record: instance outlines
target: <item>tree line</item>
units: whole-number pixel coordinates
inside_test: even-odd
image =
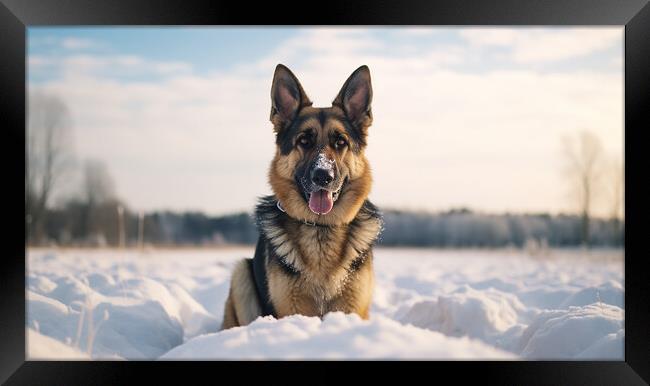
[[[126,246],[149,245],[163,246],[178,245],[195,245],[253,244],[257,241],[258,233],[251,213],[244,212],[220,216],[211,216],[198,212],[180,212],[162,211],[150,212],[143,215],[127,210],[119,201],[111,200],[91,205],[84,201],[72,200],[62,208],[47,210],[46,236],[41,242],[63,246]],[[390,210],[384,212],[385,225],[378,245],[391,246],[437,247],[524,247],[533,242],[540,246],[559,247],[581,246],[582,242],[582,217],[577,215],[521,214],[486,214],[464,209],[458,209],[443,212],[427,213],[410,211]],[[623,229],[621,224],[612,220],[591,219],[591,245],[601,247],[619,247],[623,245]]]

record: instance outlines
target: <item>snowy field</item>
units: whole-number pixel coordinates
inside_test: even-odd
[[[588,359],[623,360],[624,344],[624,288],[622,251],[552,251],[546,256],[530,256],[519,250],[463,250],[375,249],[376,286],[370,321],[363,321],[355,315],[332,313],[323,318],[292,316],[277,320],[271,317],[259,318],[248,326],[218,332],[229,285],[229,273],[234,261],[245,256],[252,256],[253,248],[225,248],[209,250],[155,250],[142,252],[110,250],[29,250],[27,272],[27,359],[326,359],[361,358],[432,359]]]

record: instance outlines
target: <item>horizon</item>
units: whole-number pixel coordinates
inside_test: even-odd
[[[550,212],[537,212],[533,211],[527,212],[516,212],[508,211],[496,212],[483,210],[479,208],[463,207],[452,207],[437,209],[416,209],[389,207],[383,207],[379,210],[384,213],[393,212],[398,212],[404,214],[419,214],[433,216],[454,213],[466,212],[472,214],[484,216],[540,216],[563,217],[581,217],[581,213],[561,212],[554,213]],[[195,214],[213,218],[236,216],[241,214],[254,215],[254,207],[250,209],[233,210],[229,212],[213,213],[208,212],[197,209],[169,209],[161,208],[142,211],[144,216],[150,216],[154,214],[169,213],[175,215],[182,215]],[[140,211],[131,209],[128,204],[120,200],[119,202],[125,210],[133,215],[137,215]],[[608,221],[612,220],[611,216],[590,215],[590,219],[600,221]],[[54,206],[54,209],[64,209],[60,206]]]

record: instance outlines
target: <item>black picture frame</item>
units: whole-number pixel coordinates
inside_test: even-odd
[[[155,374],[161,380],[195,383],[199,369],[209,383],[253,383],[253,377],[272,383],[327,383],[365,380],[374,376],[384,381],[398,380],[403,382],[420,378],[436,383],[471,379],[495,384],[618,385],[646,384],[650,382],[649,281],[644,270],[643,220],[649,216],[642,202],[649,196],[643,165],[644,152],[643,129],[649,128],[650,62],[650,6],[646,0],[504,0],[485,2],[458,0],[431,2],[422,0],[307,3],[294,4],[273,2],[259,3],[186,0],[182,1],[124,0],[97,1],[81,0],[40,1],[34,0],[0,0],[0,120],[3,127],[1,160],[5,201],[3,239],[6,243],[0,271],[0,381],[10,384],[134,384],[137,373]],[[26,30],[28,26],[83,25],[232,25],[504,25],[519,26],[528,25],[549,26],[596,25],[625,26],[625,222],[625,361],[524,361],[366,362],[113,362],[109,361],[73,362],[25,361],[25,249],[21,230],[15,225],[25,220],[25,212],[13,203],[24,199],[24,190],[17,188],[24,182],[25,160],[21,155],[25,149],[26,85]],[[237,375],[236,382],[226,381],[228,373]],[[254,365],[258,371],[246,371]]]

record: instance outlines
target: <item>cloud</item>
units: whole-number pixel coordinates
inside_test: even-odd
[[[76,37],[72,36],[65,37],[45,36],[28,36],[28,44],[30,47],[43,48],[48,47],[46,48],[62,49],[69,51],[83,50],[91,48],[104,47],[105,45],[101,42],[94,39]]]
[[[397,35],[408,37],[427,37],[439,33],[439,29],[432,27],[405,27],[394,30]]]
[[[33,55],[28,58],[29,67],[37,70],[46,68],[66,79],[76,79],[82,77],[90,77],[108,79],[121,78],[127,76],[133,77],[147,75],[165,76],[185,74],[191,72],[192,68],[191,64],[179,61],[156,61],[148,60],[136,55],[73,54],[65,56],[55,56]]]
[[[42,67],[50,65],[54,62],[49,58],[45,56],[39,55],[32,55],[27,58],[27,60],[29,68],[38,69],[38,67]]]
[[[61,40],[61,46],[66,49],[71,50],[76,50],[90,48],[96,45],[96,42],[90,39],[72,37],[68,37]]]
[[[460,36],[475,47],[502,47],[510,49],[512,57],[515,63],[527,64],[558,61],[585,56],[621,44],[623,39],[622,28],[593,28],[547,29],[527,28],[517,29],[495,28],[471,28],[460,32]]]
[[[257,197],[271,192],[265,178],[274,150],[274,139],[268,118],[270,106],[269,91],[274,65],[284,63],[294,71],[317,107],[329,105],[350,73],[361,64],[370,65],[374,89],[373,110],[375,122],[370,130],[368,154],[376,177],[371,198],[381,206],[439,209],[460,205],[489,210],[568,210],[564,182],[561,178],[560,136],[588,127],[600,136],[611,154],[622,154],[622,73],[579,70],[541,74],[531,69],[489,71],[481,74],[458,70],[472,51],[472,47],[429,45],[407,55],[389,55],[395,48],[365,29],[305,29],[269,54],[230,69],[203,75],[194,74],[190,64],[179,62],[157,62],[138,56],[69,55],[58,63],[62,77],[33,86],[63,96],[72,111],[80,157],[91,156],[105,159],[116,178],[119,192],[136,208],[201,209],[219,213],[251,209]],[[130,71],[140,74],[151,70],[159,75],[155,80],[122,81],[117,75]],[[489,46],[506,45],[506,39],[520,40],[515,34],[496,34],[485,38]],[[536,35],[538,41],[548,40]]]

